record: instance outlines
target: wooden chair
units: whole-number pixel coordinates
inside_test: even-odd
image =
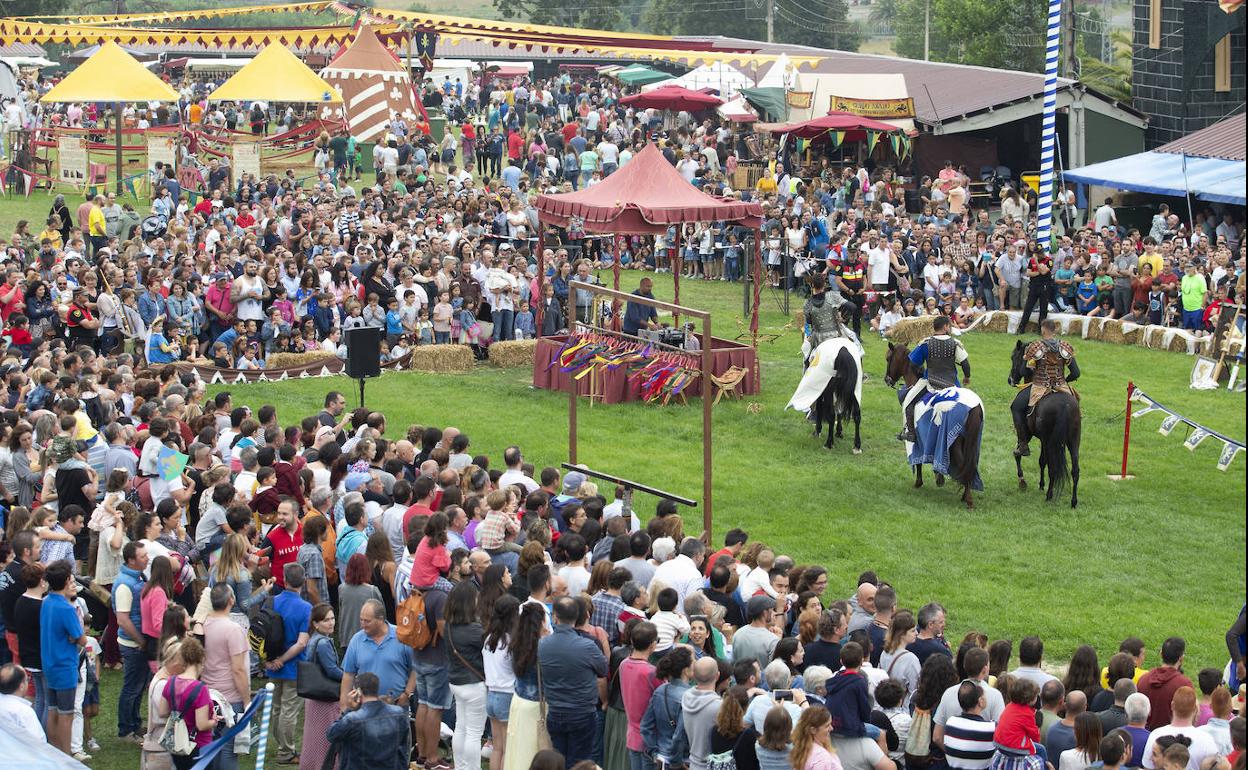
[[[711,381],[718,388],[712,405],[717,404],[724,396],[740,398],[739,388],[750,370],[737,366],[732,366],[720,376],[711,375]]]

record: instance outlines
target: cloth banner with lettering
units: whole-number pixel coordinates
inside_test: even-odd
[[[1157,431],[1164,436],[1169,436],[1178,425],[1186,425],[1190,431],[1183,442],[1183,446],[1194,452],[1206,439],[1214,439],[1222,444],[1217,463],[1218,470],[1226,472],[1240,451],[1245,449],[1244,441],[1236,440],[1187,418],[1161,404],[1136,387],[1132,392],[1131,401],[1139,406],[1133,406],[1131,417],[1135,419],[1154,412],[1162,412],[1166,414]]]

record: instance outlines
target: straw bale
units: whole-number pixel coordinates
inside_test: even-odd
[[[891,342],[902,344],[911,347],[925,339],[933,333],[932,323],[933,317],[922,317],[918,318],[906,318],[899,321],[889,330],[886,336]]]
[[[334,354],[324,351],[309,351],[300,353],[272,353],[265,358],[266,369],[279,369],[289,367],[302,366],[335,358]]]
[[[417,347],[412,351],[410,361],[410,368],[414,370],[437,373],[466,372],[473,368],[474,356],[470,347],[462,345],[423,345]]]
[[[488,348],[488,360],[492,366],[504,368],[532,368],[535,356],[536,340],[518,340],[492,343]]]
[[[977,327],[977,330],[990,332],[1003,333],[1008,333],[1009,327],[1009,316],[1003,312],[994,312],[986,322]]]

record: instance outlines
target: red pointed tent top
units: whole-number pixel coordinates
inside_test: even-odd
[[[716,107],[724,103],[719,97],[699,91],[693,90],[677,85],[668,85],[621,98],[619,103],[641,109],[654,109],[695,112]]]
[[[795,138],[810,139],[817,138],[830,131],[862,132],[873,131],[888,133],[895,133],[903,131],[896,126],[877,120],[843,112],[832,112],[826,115],[813,118],[804,122],[780,124],[771,129],[774,134],[789,134]],[[861,138],[851,136],[846,139],[855,140]]]
[[[541,221],[561,227],[566,226],[570,217],[583,218],[585,231],[601,233],[657,233],[665,231],[669,225],[690,222],[729,221],[753,228],[761,224],[762,209],[758,203],[718,198],[702,192],[686,181],[666,159],[655,144],[650,143],[623,167],[594,186],[572,193],[538,196],[537,207]]]

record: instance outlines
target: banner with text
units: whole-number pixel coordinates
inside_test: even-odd
[[[863,117],[879,119],[898,119],[911,118],[915,117],[914,103],[912,98],[886,99],[876,99],[854,98],[831,95],[830,100],[829,112],[842,112]]]
[[[232,168],[235,179],[240,179],[243,174],[250,173],[259,178],[261,171],[261,143],[239,142],[232,145]]]
[[[88,143],[85,137],[61,135],[57,137],[58,182],[78,187],[82,187],[86,184],[88,172]]]

